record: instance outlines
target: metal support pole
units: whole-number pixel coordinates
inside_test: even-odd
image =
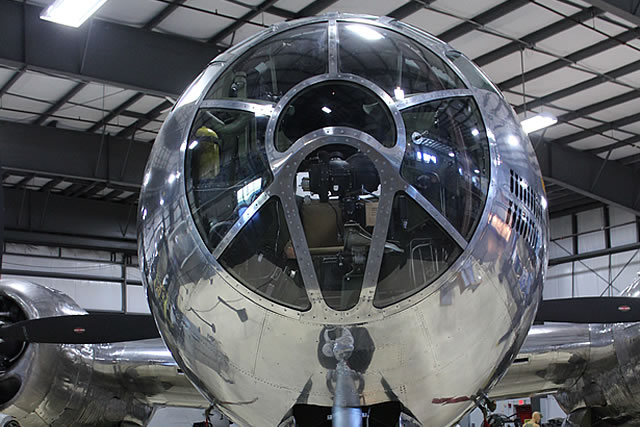
[[[338,363],[336,370],[336,382],[333,407],[332,408],[332,427],[362,427],[362,412],[359,406],[360,402],[359,396],[354,379],[357,374],[349,368],[345,360],[343,360]]]

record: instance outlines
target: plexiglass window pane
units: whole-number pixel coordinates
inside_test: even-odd
[[[378,96],[363,86],[341,81],[328,81],[310,87],[303,91],[291,101],[281,114],[276,132],[276,149],[281,152],[286,150],[301,137],[315,130],[333,126],[340,126],[353,128],[365,132],[373,137],[384,146],[389,147],[395,145],[396,139],[395,124],[389,109]]]
[[[240,282],[264,297],[287,306],[301,310],[306,310],[310,308],[310,303],[308,299],[293,246],[291,241],[286,219],[279,198],[273,197],[249,220],[219,259],[221,264]]]
[[[404,110],[402,114],[405,123],[407,135],[407,148],[401,170],[401,175],[438,209],[465,238],[470,238],[481,216],[487,195],[490,175],[489,164],[489,148],[485,129],[476,105],[471,97],[460,97],[434,101]]]
[[[447,56],[466,78],[471,85],[476,88],[490,91],[499,94],[498,90],[495,87],[488,79],[471,61],[460,52],[456,50],[451,50],[447,52]]]
[[[398,33],[369,25],[356,23],[339,23],[339,68],[341,72],[350,73],[366,78],[381,87],[397,100],[413,94],[449,89],[465,88],[464,84],[451,69],[437,56],[427,48],[408,38]]]
[[[213,250],[242,213],[263,191],[273,179],[267,162],[263,141],[267,118],[263,117],[256,118],[253,113],[235,110],[213,109],[204,109],[199,111],[191,132],[186,149],[186,170],[187,197],[195,222],[202,237],[209,249]]]
[[[356,149],[345,145],[329,145],[316,150],[303,161],[296,175],[296,192],[302,224],[320,288],[327,305],[336,310],[347,310],[355,306],[359,299],[377,213],[380,182],[378,172],[370,159]]]
[[[207,95],[206,99],[223,99],[227,98],[250,101],[260,100],[276,103],[280,98],[284,94],[297,84],[310,77],[328,72],[327,33],[327,23],[303,26],[274,36],[241,56],[240,60],[232,64],[217,81]]]
[[[378,285],[374,298],[374,306],[379,307],[385,307],[410,296],[423,289],[444,273],[463,251],[444,230],[413,200],[404,193],[398,193],[394,198],[393,208],[387,238],[387,245],[383,256]]]

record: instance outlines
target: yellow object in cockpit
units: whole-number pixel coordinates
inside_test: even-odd
[[[218,134],[213,130],[205,126],[201,126],[196,132],[196,138],[198,142],[200,154],[196,157],[198,162],[197,166],[200,178],[214,178],[220,173],[220,147]]]

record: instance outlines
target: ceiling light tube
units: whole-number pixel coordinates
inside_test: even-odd
[[[41,19],[76,28],[80,26],[102,6],[108,0],[57,0],[43,11],[40,16]]]
[[[529,134],[536,131],[540,130],[553,125],[557,122],[557,118],[547,113],[543,113],[535,116],[522,121],[521,125],[525,133]]]

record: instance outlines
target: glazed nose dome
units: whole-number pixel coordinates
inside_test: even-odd
[[[453,67],[426,46],[400,33],[365,22],[328,22],[307,23],[276,34],[252,46],[225,67],[210,87],[192,125],[185,157],[185,178],[188,200],[199,234],[220,264],[234,279],[264,298],[298,311],[308,310],[320,298],[331,310],[346,311],[362,301],[382,308],[420,291],[440,277],[464,250],[478,223],[487,196],[489,175],[489,149],[485,129],[475,100]]]

